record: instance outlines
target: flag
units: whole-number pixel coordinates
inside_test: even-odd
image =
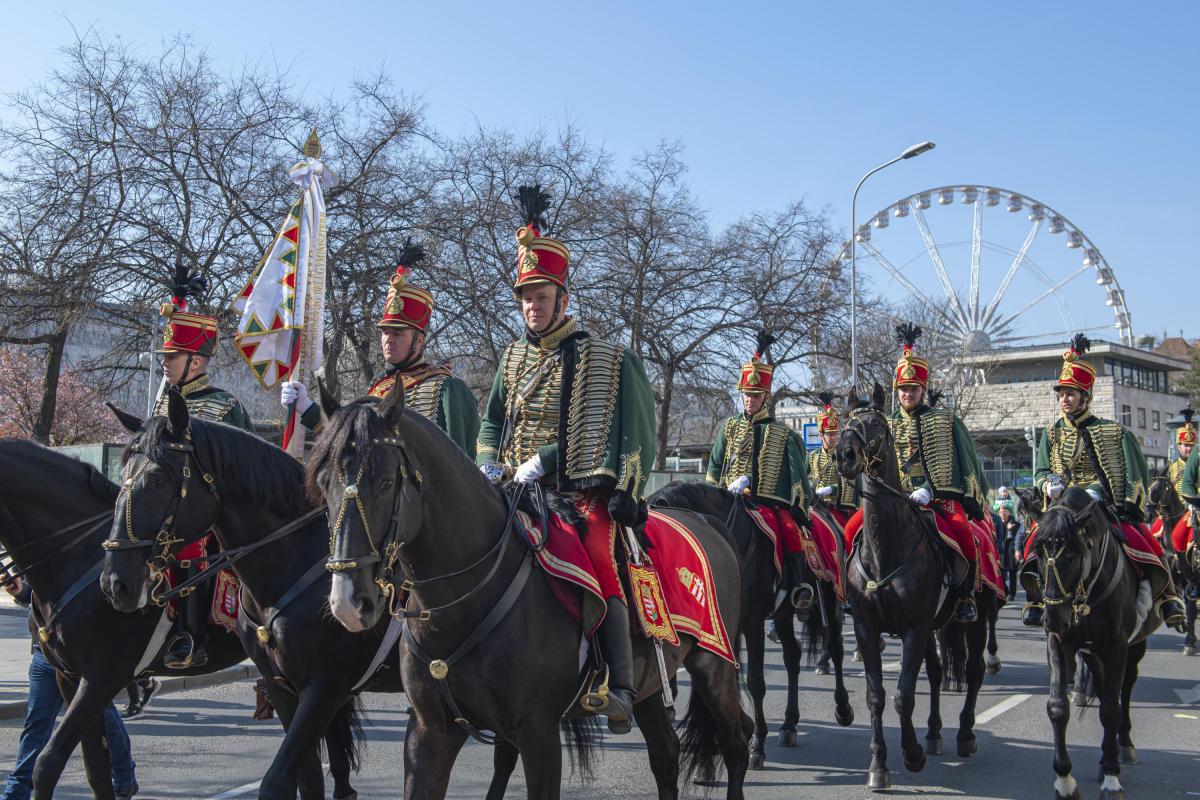
[[[314,129],[304,147],[305,160],[290,168],[289,177],[301,190],[270,245],[232,306],[240,319],[234,342],[262,386],[270,391],[286,380],[303,381],[322,366],[324,311],[326,288],[326,213],[323,191],[337,183],[333,173],[322,165],[320,142]],[[284,421],[283,448],[294,455],[303,453],[303,429],[291,405]]]

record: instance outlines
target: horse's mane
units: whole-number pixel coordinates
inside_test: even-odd
[[[1039,521],[1033,544],[1035,548],[1047,541],[1068,538],[1075,535],[1078,527],[1077,514],[1086,510],[1094,502],[1089,494],[1083,489],[1072,487],[1065,490],[1057,503],[1046,510]]]
[[[717,486],[698,481],[682,481],[668,484],[653,494],[650,500],[652,506],[661,506],[689,508],[706,505],[718,500],[728,499],[729,495],[726,491]]]
[[[25,471],[54,473],[54,481],[72,481],[87,485],[97,500],[114,506],[120,487],[108,479],[103,473],[86,463],[30,440],[10,438],[0,438],[0,456],[9,456]]]
[[[244,430],[218,422],[192,418],[189,423],[197,462],[204,468],[216,471],[237,470],[237,480],[226,480],[221,483],[222,494],[245,503],[263,506],[281,514],[310,506],[304,491],[303,467],[279,448]],[[155,417],[146,421],[137,439],[147,447],[146,455],[152,460],[163,461],[168,453],[165,440],[166,427],[169,423],[166,417]],[[125,455],[126,460],[131,450],[127,447]]]

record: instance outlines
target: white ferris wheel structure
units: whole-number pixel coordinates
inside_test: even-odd
[[[875,213],[854,232],[860,281],[865,276],[885,297],[906,292],[959,352],[974,352],[1068,339],[1077,331],[1114,330],[1121,344],[1134,345],[1131,315],[1115,273],[1095,243],[1067,217],[1045,203],[1016,191],[983,185],[956,185],[927,189],[902,198]],[[837,260],[848,263],[850,242],[845,243]]]

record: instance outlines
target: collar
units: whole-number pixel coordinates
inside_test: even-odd
[[[743,410],[742,414],[743,418],[748,420],[751,424],[755,424],[766,421],[770,421],[771,415],[765,402],[763,406],[752,416],[748,416]]]
[[[557,350],[565,341],[578,331],[578,323],[574,317],[566,317],[557,327],[542,335],[538,335],[526,329],[526,340],[545,351]]]
[[[1090,408],[1086,408],[1081,412],[1073,417],[1065,413],[1060,411],[1060,416],[1066,423],[1072,427],[1077,428],[1085,426],[1094,418],[1091,414]]]
[[[910,412],[902,406],[898,406],[898,409],[903,416],[907,418],[915,418],[926,412],[930,408],[926,403],[921,403]]]
[[[208,374],[205,373],[181,385],[178,389],[185,398],[191,395],[209,388],[211,384],[211,380]]]

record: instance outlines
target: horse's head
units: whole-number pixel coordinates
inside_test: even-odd
[[[401,548],[415,540],[422,527],[421,476],[406,440],[406,426],[413,424],[404,418],[404,397],[402,383],[399,379],[382,402],[360,401],[341,407],[321,388],[321,406],[324,428],[308,464],[308,487],[315,502],[319,497],[327,506],[331,528],[330,553],[326,568],[333,573],[329,604],[335,617],[352,633],[372,628],[395,599],[394,570]]]
[[[838,472],[844,477],[852,480],[865,473],[873,475],[876,467],[884,462],[891,447],[891,430],[884,412],[886,397],[882,385],[876,382],[872,396],[869,401],[859,397],[852,387],[847,398],[847,407],[850,418],[839,437],[835,452]]]
[[[1087,603],[1089,590],[1096,580],[1103,561],[1103,545],[1108,532],[1108,522],[1097,503],[1082,489],[1072,488],[1065,491],[1059,501],[1042,515],[1033,545],[1045,607],[1044,622],[1047,632],[1062,635],[1091,611]]]
[[[123,454],[123,481],[116,502],[112,531],[103,544],[105,554],[100,586],[116,609],[127,612],[142,608],[152,599],[155,588],[164,580],[163,572],[181,547],[204,536],[216,521],[220,503],[210,474],[197,461],[192,440],[191,422],[185,400],[176,390],[170,390],[167,416],[144,421],[113,408],[120,422],[135,435]]]
[[[1172,516],[1185,510],[1173,483],[1168,475],[1164,473],[1158,473],[1151,482],[1147,494],[1146,508],[1149,521],[1162,517]]]
[[[1044,499],[1042,493],[1036,485],[1026,488],[1019,488],[1015,490],[1021,509],[1028,518],[1036,521],[1040,518],[1043,512],[1044,504]]]

